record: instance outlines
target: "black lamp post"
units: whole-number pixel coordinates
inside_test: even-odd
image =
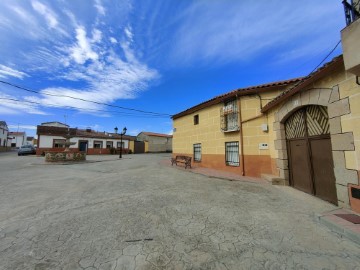
[[[125,135],[127,130],[127,129],[128,128],[124,127],[122,132],[120,134],[120,151],[119,158],[122,158],[122,139],[123,135]],[[118,130],[118,129],[116,126],[115,131],[116,134]]]

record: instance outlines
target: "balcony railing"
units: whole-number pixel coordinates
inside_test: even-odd
[[[221,122],[220,123],[220,127],[223,132],[228,132],[239,131],[239,115],[238,108],[235,106],[224,106],[220,111],[220,118]]]
[[[360,0],[354,0],[356,1],[350,0],[350,4],[348,1],[349,0],[343,0],[342,2],[344,6],[345,16],[346,23],[347,27],[349,25],[360,17],[359,9],[360,7]]]

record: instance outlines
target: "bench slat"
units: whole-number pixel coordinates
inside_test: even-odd
[[[171,158],[171,162],[173,166],[174,162],[177,167],[177,163],[181,163],[185,164],[185,170],[188,166],[189,167],[191,168],[191,160],[192,158],[188,156],[176,156],[175,158]]]

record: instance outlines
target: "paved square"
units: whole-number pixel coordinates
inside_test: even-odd
[[[360,247],[349,240],[342,238],[315,221],[315,214],[336,208],[332,205],[288,187],[277,187],[265,184],[219,180],[161,165],[161,160],[171,157],[166,154],[126,155],[122,161],[115,156],[89,156],[89,160],[102,162],[68,165],[44,165],[43,157],[17,157],[15,153],[1,153],[0,158],[0,269],[294,269],[360,269]]]

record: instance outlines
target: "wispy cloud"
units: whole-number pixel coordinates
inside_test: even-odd
[[[30,114],[45,115],[49,114],[45,112],[40,109],[38,105],[34,104],[27,103],[22,102],[23,100],[24,99],[14,98],[13,96],[5,94],[0,92],[0,113],[3,114],[13,115]],[[12,100],[12,99],[16,99],[21,101],[20,102]]]
[[[337,21],[333,21],[326,19],[332,15],[337,16],[339,11],[331,7],[324,6],[322,2],[302,1],[301,7],[295,8],[293,3],[286,3],[276,0],[267,2],[261,1],[250,2],[240,1],[195,1],[186,11],[186,15],[180,27],[174,31],[172,53],[172,62],[191,64],[198,61],[215,64],[253,59],[272,50],[284,51],[296,49],[300,52],[302,48],[311,44],[311,49],[316,51],[320,48],[328,45],[323,40],[328,40],[332,35],[334,40],[338,38],[338,34],[342,25],[337,25]],[[319,40],[318,36],[327,37]],[[330,33],[328,29],[334,29]]]
[[[58,21],[55,14],[54,13],[50,8],[43,4],[38,1],[32,1],[32,6],[34,9],[36,11],[43,16],[44,16],[45,20],[46,20],[49,27],[50,28],[56,28],[57,24],[58,26]]]
[[[100,0],[94,2],[92,7],[94,23],[85,23],[92,18],[85,18],[76,13],[76,9],[65,6],[60,10],[51,9],[51,2],[44,0],[31,0],[31,9],[26,9],[26,4],[3,5],[17,14],[24,22],[28,21],[30,31],[40,32],[37,39],[23,37],[20,29],[13,29],[12,35],[23,38],[28,43],[25,49],[18,46],[18,54],[22,56],[17,58],[17,63],[25,67],[26,73],[6,66],[0,64],[0,77],[5,78],[10,76],[20,79],[35,74],[42,74],[42,80],[47,80],[49,86],[40,90],[41,95],[21,96],[22,100],[41,103],[41,106],[33,106],[29,113],[43,113],[44,108],[63,107],[70,106],[79,108],[79,111],[92,114],[94,109],[103,109],[102,105],[69,98],[64,96],[72,96],[80,99],[91,100],[101,103],[113,103],[120,99],[131,99],[137,97],[139,93],[147,89],[150,83],[160,77],[158,70],[149,67],[149,66],[138,58],[139,53],[132,47],[133,35],[132,29],[128,22],[119,27],[116,31],[108,28],[105,19],[99,20],[99,15],[106,15],[106,9]],[[41,25],[40,21],[45,19],[46,23],[45,28]],[[7,113],[16,111],[11,111],[11,107],[7,107]],[[67,29],[66,35],[62,33],[62,29]],[[52,36],[53,30],[60,34]],[[97,115],[108,116],[105,112]],[[5,50],[0,46],[0,53]],[[4,17],[11,21],[10,17]],[[57,85],[60,81],[61,86]],[[0,26],[0,35],[2,31]]]
[[[83,64],[88,60],[92,60],[94,61],[98,59],[98,54],[92,50],[91,45],[86,35],[86,31],[85,31],[84,27],[78,27],[76,30],[76,36],[77,42],[75,46],[71,47],[70,52],[70,54],[72,58],[75,62],[79,64]]]
[[[24,72],[16,70],[7,66],[3,65],[0,64],[0,78],[14,77],[19,79],[23,79],[25,77],[29,77],[27,76],[29,75]]]
[[[20,130],[36,130],[37,128],[37,126],[33,125],[9,125],[9,127],[8,125],[9,129],[15,130],[19,129]]]
[[[97,10],[98,11],[100,15],[104,15],[106,14],[106,10],[101,1],[102,0],[95,0],[95,4],[94,5]]]

